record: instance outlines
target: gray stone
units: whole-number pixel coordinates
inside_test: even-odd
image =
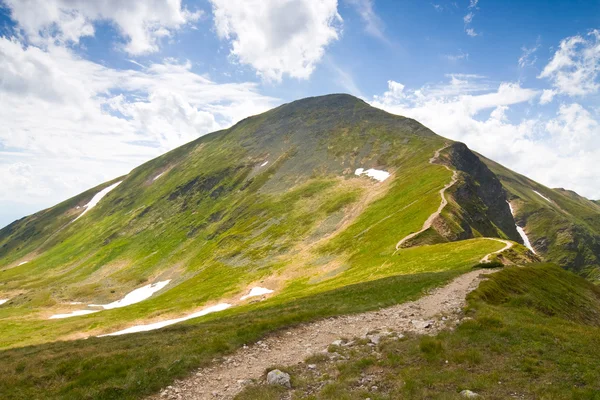
[[[277,369],[270,371],[267,375],[267,383],[271,385],[278,385],[286,387],[291,389],[291,384],[290,375]]]
[[[464,390],[460,392],[461,396],[465,397],[466,398],[479,398],[480,396],[480,395],[470,390]]]
[[[425,329],[429,328],[433,325],[433,321],[413,320],[411,322],[415,328],[420,329]]]
[[[379,343],[381,339],[381,335],[376,334],[374,335],[370,335],[366,337],[370,340],[371,344],[372,343],[376,345],[379,344]]]

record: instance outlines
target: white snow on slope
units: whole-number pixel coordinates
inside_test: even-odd
[[[95,195],[93,197],[88,204],[84,205],[85,209],[78,217],[73,220],[73,222],[80,218],[84,215],[99,203],[102,198],[106,196],[109,192],[118,186],[123,181],[120,181],[110,186],[105,188],[99,192]]]
[[[386,171],[373,169],[369,169],[365,171],[364,168],[359,168],[355,170],[355,175],[360,176],[364,174],[365,174],[371,178],[372,178],[381,182],[387,179],[390,175],[390,173]]]
[[[76,310],[72,312],[67,314],[59,314],[53,315],[48,319],[60,319],[72,317],[77,316],[85,315],[98,312],[101,310]]]
[[[1,305],[9,301],[11,299],[0,299],[0,305]]]
[[[252,288],[249,294],[241,297],[240,300],[244,300],[251,297],[260,296],[267,294],[273,293],[275,291],[268,289],[259,287],[255,287],[253,288]]]
[[[525,246],[535,254],[537,254],[535,250],[532,246],[528,237],[523,228],[517,225],[516,224],[516,228],[521,237],[523,241]],[[514,210],[510,202],[508,200],[507,202],[509,206],[510,210],[510,211],[514,218],[515,215]]]
[[[108,334],[98,336],[98,337],[111,336],[115,336],[132,333],[149,331],[158,329],[181,322],[206,315],[215,312],[222,311],[231,307],[231,304],[223,303],[210,307],[206,308],[198,312],[179,318],[157,322],[151,324],[134,326],[123,330]]]
[[[536,194],[544,199],[549,202],[552,203],[552,200],[538,192],[538,191],[533,190],[534,194],[535,192]]]
[[[163,172],[159,174],[153,178],[153,182],[160,178],[164,173],[165,172]]]
[[[535,250],[532,246],[528,238],[528,237],[523,228],[516,226],[518,232],[523,240],[525,246],[535,254],[537,254]]]
[[[259,166],[262,167],[263,167],[267,165],[269,161],[266,161]]]
[[[159,282],[152,284],[147,285],[143,287],[136,289],[129,293],[122,299],[105,305],[90,304],[89,307],[101,307],[104,309],[111,309],[123,307],[131,305],[142,301],[152,296],[156,292],[160,290],[170,283],[170,279],[165,281]]]
[[[24,265],[24,264],[28,263],[28,261],[24,261],[20,263],[19,262],[18,266]]]

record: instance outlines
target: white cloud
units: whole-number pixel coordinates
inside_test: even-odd
[[[571,96],[581,96],[598,92],[600,85],[598,78],[600,71],[600,31],[594,30],[584,37],[579,35],[570,37],[561,41],[559,48],[555,53],[553,57],[543,70],[538,77],[548,79],[551,83],[556,93]]]
[[[40,207],[48,206],[95,185],[127,172],[144,161],[209,132],[226,127],[250,115],[264,111],[277,104],[276,100],[259,94],[255,83],[218,84],[192,71],[192,65],[171,60],[135,69],[117,70],[80,58],[67,48],[50,44],[43,49],[32,45],[27,47],[15,39],[0,38],[0,69],[3,73],[0,88],[0,133],[0,208],[5,204],[21,203],[36,204]]]
[[[38,44],[56,42],[60,43],[71,42],[78,43],[81,37],[94,36],[94,23],[98,21],[110,21],[127,40],[124,48],[128,53],[136,55],[158,51],[159,39],[170,35],[175,31],[196,20],[202,15],[200,11],[192,12],[181,6],[181,0],[154,0],[140,1],[110,0],[4,0],[11,11],[11,16],[32,42]]]
[[[470,0],[469,5],[467,8],[469,11],[463,18],[465,32],[468,36],[473,37],[479,36],[479,33],[476,32],[475,29],[469,26],[472,22],[475,16],[475,12],[471,10],[478,10],[478,0]]]
[[[334,72],[335,76],[335,80],[338,85],[343,88],[346,92],[358,97],[364,97],[354,78],[350,72],[336,64],[332,59],[328,57],[327,62],[328,67]]]
[[[460,51],[456,54],[446,55],[444,56],[450,61],[455,62],[461,60],[470,58],[469,57],[469,53],[463,52],[462,50],[458,50]]]
[[[540,104],[546,104],[552,102],[553,99],[556,94],[556,92],[554,90],[550,89],[544,89],[541,96],[540,97]]]
[[[467,35],[471,37],[475,37],[479,35],[473,28],[467,28],[465,31]]]
[[[387,41],[384,34],[384,25],[382,20],[376,13],[373,8],[373,0],[345,0],[349,3],[355,8],[361,17],[365,25],[365,31],[369,34],[377,38],[382,40]]]
[[[337,0],[310,1],[310,0],[212,0],[215,26],[219,37],[231,41],[231,55],[241,63],[249,65],[265,80],[280,81],[285,73],[293,78],[306,79],[311,75],[316,65],[323,57],[326,46],[338,39],[342,20],[337,11]]]
[[[540,39],[538,38],[535,45],[529,48],[524,46],[521,48],[522,54],[518,61],[519,68],[524,68],[533,66],[537,62],[537,58],[535,55],[540,46]]]
[[[388,81],[388,91],[373,98],[371,104],[393,113],[413,118],[427,126],[440,135],[467,143],[472,148],[512,169],[524,174],[548,186],[570,188],[591,198],[600,198],[600,170],[596,167],[600,157],[600,125],[597,115],[579,104],[562,105],[555,116],[547,117],[538,115],[511,122],[510,113],[513,108],[533,105],[532,101],[539,95],[538,91],[522,87],[516,83],[503,83],[475,95],[466,91],[478,86],[482,89],[485,85],[476,83],[481,79],[464,77],[460,79],[450,74],[450,81],[444,85],[428,85],[418,89],[408,89],[399,82]]]

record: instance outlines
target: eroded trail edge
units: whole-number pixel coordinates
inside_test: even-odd
[[[400,240],[396,245],[396,251],[400,250],[401,246],[407,241],[420,234],[430,228],[435,219],[437,218],[448,203],[445,194],[446,190],[453,186],[457,182],[458,176],[458,172],[445,165],[439,164],[445,167],[445,168],[453,173],[452,177],[450,182],[443,187],[439,192],[441,197],[441,202],[437,210],[429,216],[419,231],[411,233]],[[436,164],[439,159],[440,153],[450,145],[446,144],[445,146],[437,150],[434,155],[429,161],[430,164]]]
[[[446,327],[452,327],[461,321],[466,295],[477,287],[485,275],[496,271],[489,269],[471,271],[460,276],[444,287],[435,289],[420,299],[376,311],[337,317],[306,324],[272,335],[265,339],[249,346],[245,346],[210,367],[199,369],[188,378],[175,382],[160,393],[150,399],[184,399],[189,400],[212,399],[232,399],[249,381],[261,379],[266,369],[275,365],[289,365],[303,362],[305,358],[312,354],[325,351],[333,341],[344,338],[364,337],[368,332],[379,331],[411,332],[421,334],[434,334]]]

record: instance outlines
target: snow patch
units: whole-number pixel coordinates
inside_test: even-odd
[[[544,199],[549,202],[552,203],[552,200],[538,192],[538,191],[533,190],[534,194],[535,192],[536,194]]]
[[[387,179],[390,175],[390,173],[386,171],[373,169],[364,170],[364,168],[359,168],[355,170],[355,175],[360,176],[364,174],[373,179],[377,180],[381,182]]]
[[[10,300],[11,299],[0,299],[0,305],[4,304]]]
[[[249,294],[241,297],[240,300],[244,300],[251,297],[260,296],[267,294],[273,293],[275,291],[268,289],[259,287],[255,287],[253,288],[252,288]]]
[[[516,223],[516,228],[523,241],[525,246],[535,254],[537,254],[535,250],[532,246],[528,237],[523,228],[519,226]],[[515,213],[511,203],[507,200],[508,206],[509,204],[510,211],[514,218],[515,214]]]
[[[153,178],[153,182],[160,178],[164,173],[165,172],[163,172],[159,174]]]
[[[537,254],[533,247],[532,246],[523,228],[522,228],[517,225],[516,227],[518,232],[523,240],[525,246],[535,254]]]
[[[88,204],[84,205],[85,209],[78,217],[73,220],[73,222],[80,218],[97,205],[103,197],[104,197],[111,191],[119,185],[123,181],[120,181],[110,186],[105,188],[99,192],[95,195],[93,197]]]
[[[24,265],[25,264],[29,262],[30,261],[24,261],[20,263],[19,262],[18,266]]]
[[[267,165],[269,161],[266,161],[259,166],[262,167],[263,167]]]
[[[99,312],[101,310],[77,310],[67,314],[59,314],[53,315],[48,319],[60,319],[78,316]]]
[[[123,330],[108,334],[97,336],[100,337],[111,336],[115,336],[132,333],[149,331],[158,329],[181,322],[196,318],[212,313],[225,310],[231,307],[231,304],[223,303],[210,307],[206,308],[198,312],[179,318],[157,322],[151,324],[134,326]]]
[[[147,285],[143,287],[136,289],[129,293],[122,299],[105,305],[90,304],[89,307],[100,307],[104,309],[110,309],[119,308],[131,305],[142,301],[152,296],[156,292],[160,290],[170,283],[170,279],[165,281],[159,282],[152,284]]]

